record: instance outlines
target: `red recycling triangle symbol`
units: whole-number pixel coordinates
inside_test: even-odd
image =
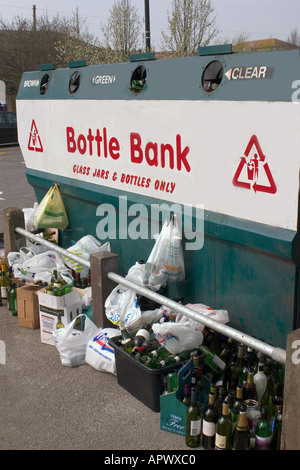
[[[265,156],[262,151],[261,147],[256,135],[253,135],[250,140],[244,153],[244,155],[241,159],[232,181],[234,186],[248,189],[252,189],[256,192],[262,192],[274,194],[278,191]]]
[[[29,139],[28,144],[28,149],[34,151],[39,152],[43,152],[43,148],[41,140],[38,132],[37,127],[35,123],[35,121],[33,118],[32,122]]]

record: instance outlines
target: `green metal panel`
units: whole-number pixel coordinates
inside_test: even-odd
[[[285,347],[286,336],[294,327],[295,294],[298,289],[298,270],[292,259],[295,232],[280,229],[205,211],[204,216],[204,247],[199,251],[185,251],[186,280],[177,285],[169,285],[166,294],[173,298],[184,298],[184,302],[203,303],[210,306],[228,310],[231,326],[280,347]],[[69,217],[70,225],[61,235],[61,245],[66,248],[86,234],[91,234],[97,238],[96,227],[100,219],[96,214],[97,207],[101,204],[110,204],[118,210],[119,196],[127,196],[129,206],[137,202],[142,203],[149,207],[157,201],[130,193],[113,190],[44,173],[40,173],[27,169],[28,182],[33,185],[39,202],[54,182],[59,184]],[[140,259],[146,260],[154,244],[154,239],[109,239],[112,251],[120,256],[120,273],[125,274],[132,265]]]
[[[24,72],[18,93],[17,100],[35,99],[58,100],[62,99],[111,100],[155,100],[159,99],[170,100],[211,100],[256,101],[291,101],[293,81],[299,79],[300,61],[299,50],[294,50],[228,54],[219,54],[171,59],[138,61],[119,64],[104,64],[77,68],[81,75],[81,83],[77,93],[70,95],[68,88],[69,79],[76,69],[72,68],[52,70],[47,71],[50,77],[48,92],[40,96],[39,87],[24,87],[24,82],[30,80],[41,80],[45,71]],[[201,86],[201,79],[204,70],[209,63],[216,60],[220,61],[224,69],[224,75],[220,85],[214,93],[206,93]],[[244,68],[243,74],[248,67],[267,67],[268,72],[265,79],[228,79],[226,73],[235,68]],[[131,93],[130,88],[130,79],[133,72],[140,64],[145,66],[147,74],[147,87],[140,93]],[[94,78],[100,76],[114,76],[116,80],[108,86],[97,86]]]

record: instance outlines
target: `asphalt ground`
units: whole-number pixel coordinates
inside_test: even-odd
[[[67,367],[62,365],[56,347],[41,342],[39,329],[33,330],[18,326],[17,317],[13,317],[5,305],[0,310],[0,341],[5,344],[5,361],[2,350],[0,368],[0,450],[128,450],[160,450],[172,453],[181,450],[187,451],[183,436],[160,430],[160,413],[153,411],[138,400],[117,383],[117,377],[111,373],[98,371],[86,363],[77,367]]]
[[[108,451],[119,451],[118,456],[122,457],[123,450],[131,452],[151,450],[173,454],[178,451],[188,451],[183,436],[160,430],[160,414],[151,410],[120,386],[115,375],[97,370],[86,364],[72,368],[62,366],[56,347],[41,342],[39,329],[33,330],[18,326],[17,317],[13,316],[4,304],[0,309],[0,450],[102,450],[110,458]],[[2,210],[7,207],[32,208],[36,199],[33,189],[27,182],[23,158],[18,146],[0,147],[0,252],[3,253],[2,222]]]

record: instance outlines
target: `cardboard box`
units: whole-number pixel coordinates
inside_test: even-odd
[[[39,316],[39,304],[37,292],[42,289],[40,286],[32,285],[26,285],[17,288],[17,292],[18,324],[19,326],[32,329],[36,329],[40,327]]]
[[[184,394],[184,385],[190,382],[192,374],[194,368],[193,359],[192,359],[182,366],[178,373],[178,386],[176,391],[166,394],[162,394],[160,397],[160,429],[169,432],[185,436],[186,413],[188,408],[182,401]],[[202,413],[205,410],[211,383],[206,377],[202,376],[202,382],[205,387],[206,392],[205,403],[198,403]]]
[[[57,321],[61,321],[65,326],[82,313],[82,303],[79,294],[75,290],[61,297],[57,297],[52,295],[46,294],[44,288],[38,292],[39,304],[39,318],[40,324],[41,342],[52,345],[54,345],[53,336],[53,332],[56,328]]]

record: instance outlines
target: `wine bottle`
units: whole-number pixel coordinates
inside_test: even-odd
[[[132,351],[134,347],[133,341],[132,338],[129,333],[126,329],[124,325],[123,321],[119,320],[119,326],[121,333],[121,341],[120,341],[123,348],[126,352],[130,354]]]
[[[232,428],[232,424],[229,415],[229,403],[224,400],[222,407],[222,413],[217,422],[216,426],[215,449],[218,450],[230,450],[231,448]]]
[[[233,340],[232,338],[228,338],[227,342],[222,350],[219,355],[220,359],[224,361],[227,364],[229,364],[231,359],[233,347]]]
[[[162,367],[175,364],[186,360],[190,358],[191,353],[188,351],[183,351],[175,355],[166,356],[161,360],[159,361]]]
[[[261,412],[261,417],[257,424],[256,423],[255,432],[255,449],[258,450],[270,450],[271,447],[272,431],[270,422],[268,420],[267,409],[266,407],[262,407]]]
[[[233,424],[237,422],[241,406],[242,406],[243,402],[243,389],[239,384],[236,388],[236,398],[232,407],[231,420]]]
[[[218,388],[217,386],[217,392],[215,400],[215,408],[218,418],[222,415],[222,409],[224,400],[226,395],[226,391],[223,386],[219,386]]]
[[[242,404],[240,410],[238,420],[236,426],[233,431],[232,440],[232,450],[250,450],[250,434],[246,414],[246,409],[247,409],[246,405]]]
[[[269,421],[271,421],[273,416],[275,415],[274,391],[274,386],[271,374],[268,371],[266,367],[264,368],[265,372],[267,375],[267,383],[266,388],[261,400],[261,410],[263,406],[267,408],[267,413]]]
[[[203,416],[202,428],[203,440],[203,448],[206,450],[214,450],[215,446],[215,439],[216,427],[217,417],[214,406],[215,396],[214,394],[210,393],[209,398],[208,406]]]
[[[263,363],[259,363],[257,372],[253,377],[254,382],[256,386],[257,394],[257,398],[259,409],[261,404],[261,399],[265,391],[267,384],[267,378],[264,372],[264,365]]]
[[[185,440],[186,446],[194,448],[200,446],[201,428],[201,414],[200,409],[197,404],[197,395],[196,388],[192,386],[191,393],[191,403],[188,409],[186,415]]]
[[[276,411],[274,421],[274,425],[272,437],[271,442],[271,450],[280,450],[281,445],[281,441],[282,421],[282,409],[281,405],[276,405]]]
[[[243,363],[244,351],[244,346],[240,344],[238,348],[238,353],[236,362],[233,367],[231,373],[231,383],[232,381],[235,385],[235,386],[239,385],[240,375]]]
[[[15,283],[13,283],[11,288],[10,291],[10,309],[11,313],[13,316],[17,316],[18,313],[17,308],[17,288]]]
[[[56,329],[59,329],[64,328],[64,325],[61,320],[61,316],[62,315],[58,314],[58,317],[56,325]]]
[[[246,383],[243,389],[243,399],[245,400],[249,400],[249,399],[258,401],[257,400],[257,392],[255,384],[253,378],[253,372],[254,372],[252,368],[249,368],[248,370],[247,379]]]
[[[146,324],[141,328],[139,329],[133,339],[133,342],[134,346],[138,347],[142,345],[143,342],[149,340],[150,336],[151,325],[150,324]]]
[[[1,290],[2,302],[5,301],[7,301],[7,286],[8,282],[6,272],[5,264],[1,264],[1,269],[0,286]]]
[[[190,384],[186,383],[184,386],[184,395],[182,401],[186,406],[189,406],[191,403],[191,388]],[[197,394],[197,389],[196,392]]]

